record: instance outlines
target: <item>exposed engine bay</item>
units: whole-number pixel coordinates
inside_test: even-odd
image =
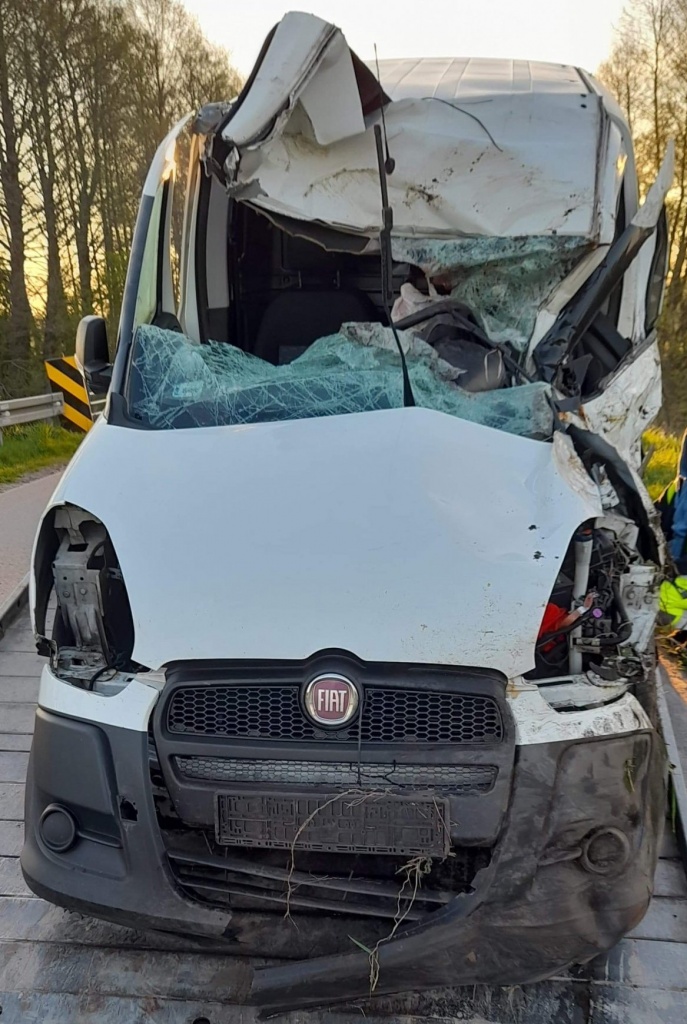
[[[52,587],[48,584],[46,560],[44,582],[49,586],[41,593],[45,635],[41,636],[38,643],[39,652],[50,656],[57,672],[75,685],[91,690],[103,678],[133,667],[131,660],[134,637],[132,616],[122,575],[114,548],[104,525],[95,517],[75,507],[64,506],[54,510],[52,531],[44,533],[45,557],[52,555]],[[53,591],[58,606],[50,629],[46,628],[49,596]]]
[[[526,677],[537,680],[568,672],[578,676],[583,673],[598,686],[628,684],[641,678],[648,665],[653,663],[652,640],[656,617],[657,567],[641,561],[636,548],[638,527],[619,518],[590,521],[579,528],[567,552],[544,616],[536,651],[536,669]]]

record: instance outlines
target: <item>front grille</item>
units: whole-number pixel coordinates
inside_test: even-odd
[[[365,689],[360,722],[355,719],[347,729],[335,730],[337,738],[350,738],[372,743],[493,743],[503,740],[503,723],[497,702],[491,697],[450,692],[371,686]],[[178,687],[174,692],[167,711],[167,728],[172,734],[296,741],[321,739],[324,733],[306,718],[301,708],[299,687],[291,685],[198,685]]]
[[[456,794],[489,792],[493,788],[497,774],[497,767],[485,765],[385,764],[362,763],[359,769],[356,762],[257,760],[194,756],[176,758],[177,769],[185,778],[202,781],[303,785],[332,785],[344,787],[375,788],[386,786],[421,788],[430,787],[435,791]]]
[[[173,733],[235,737],[274,738],[299,740],[313,738],[314,730],[301,711],[297,688],[273,686],[211,686],[184,687],[175,692],[168,711],[168,729]]]

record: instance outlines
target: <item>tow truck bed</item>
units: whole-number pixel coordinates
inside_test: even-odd
[[[0,952],[0,1010],[3,1024],[230,1024],[250,1024],[259,1018],[257,1010],[236,1002],[231,964],[237,962],[214,944],[160,933],[145,934],[71,914],[32,896],[23,882],[18,861],[23,835],[23,794],[42,659],[37,656],[26,612],[21,610],[13,621],[0,622]],[[683,1024],[687,1019],[687,877],[682,840],[684,820],[667,826],[651,909],[636,931],[607,955],[541,984],[509,989],[484,987],[435,991],[381,999],[324,1012],[285,1014],[281,1019],[292,1024],[319,1019],[335,1024],[390,1021],[455,1020],[476,1024]],[[679,743],[670,750],[673,761],[687,762],[687,707],[663,677]],[[678,808],[683,807],[684,781],[678,765],[674,780]]]

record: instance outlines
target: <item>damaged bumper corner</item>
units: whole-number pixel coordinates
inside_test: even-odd
[[[477,879],[475,893],[458,899],[377,949],[378,977],[373,994],[386,995],[406,991],[411,977],[413,990],[477,984],[512,985],[539,982],[575,962],[582,962],[611,948],[643,918],[649,904],[664,819],[667,766],[663,742],[655,731],[649,731],[606,739],[533,745],[520,751],[507,827],[490,867]],[[354,953],[256,970],[249,999],[267,1013],[370,997],[370,958],[365,953]],[[620,843],[608,859],[617,832],[628,838],[627,848]]]

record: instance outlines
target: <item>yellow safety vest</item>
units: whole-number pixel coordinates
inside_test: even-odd
[[[670,617],[670,627],[674,632],[687,628],[687,576],[679,576],[672,580],[665,580],[660,587],[660,610]]]

